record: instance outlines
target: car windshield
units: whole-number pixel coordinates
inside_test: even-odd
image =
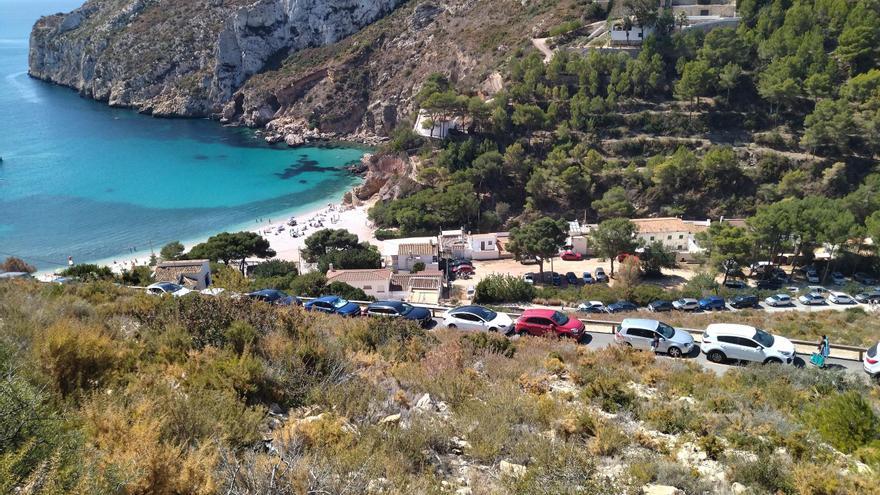
[[[660,323],[657,328],[657,332],[663,337],[667,339],[672,338],[675,334],[675,329],[666,324]]]
[[[339,309],[347,305],[348,303],[349,302],[345,299],[340,298],[335,301],[332,304],[335,309]]]
[[[486,308],[475,308],[475,313],[481,318],[486,321],[491,321],[495,319],[497,315],[494,311]]]
[[[772,347],[774,342],[774,337],[770,334],[760,329],[757,329],[753,339],[757,342],[762,346],[766,348]]]
[[[560,325],[564,325],[568,323],[569,319],[567,316],[557,311],[555,311],[551,317],[556,324]]]
[[[399,312],[400,315],[406,315],[410,313],[414,308],[412,305],[406,303],[402,303]]]

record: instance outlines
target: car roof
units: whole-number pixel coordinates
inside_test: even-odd
[[[632,327],[636,327],[650,330],[654,330],[659,326],[660,322],[656,320],[647,319],[631,318],[626,318],[621,323],[621,328],[626,327],[627,328]]]
[[[778,294],[774,294],[770,296],[769,297],[777,299],[790,299],[790,296],[786,294],[780,294],[782,293]]]
[[[845,293],[836,291],[834,292],[829,293],[834,296],[844,296],[849,297],[849,295]]]
[[[756,332],[756,328],[748,325],[723,323],[709,324],[706,329],[706,333],[718,334],[722,334],[750,338],[754,336]]]
[[[332,302],[336,301],[340,299],[338,296],[332,295],[328,295],[330,296],[323,296],[316,299],[312,302]]]
[[[522,316],[536,316],[550,318],[557,310],[550,309],[536,308],[531,309],[526,309],[522,314]]]
[[[711,295],[703,298],[703,300],[719,300],[723,299],[723,297],[715,295]]]
[[[691,302],[698,302],[696,299],[692,298],[680,298],[679,300],[681,301],[690,303]]]
[[[477,313],[488,309],[478,305],[464,305],[466,306],[461,306],[451,309],[450,312],[462,312]]]
[[[394,301],[388,300],[390,301],[377,301],[369,304],[369,308],[376,307],[389,307],[398,310],[402,309],[404,307],[404,303],[401,301]]]

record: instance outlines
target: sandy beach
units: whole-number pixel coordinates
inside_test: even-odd
[[[259,234],[270,242],[271,248],[276,251],[275,259],[290,261],[299,261],[299,255],[307,237],[317,231],[325,228],[346,230],[357,235],[361,242],[368,241],[381,249],[381,241],[377,241],[374,236],[375,229],[368,219],[367,211],[373,205],[374,200],[357,206],[344,206],[340,203],[330,203],[326,206],[296,215],[269,219],[248,230]],[[148,264],[152,252],[148,250],[94,262],[109,267],[116,273],[120,273],[135,266]],[[36,275],[40,278],[52,279],[61,268],[56,270],[42,271]],[[187,251],[197,244],[205,241],[205,238],[184,242],[184,246]],[[157,257],[161,246],[155,246],[155,253]],[[296,220],[296,225],[291,227],[292,220]]]

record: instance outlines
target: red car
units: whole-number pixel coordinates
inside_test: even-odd
[[[570,337],[579,340],[585,335],[585,324],[576,318],[571,318],[561,312],[550,309],[527,309],[523,313],[515,322],[515,332],[520,335],[547,336]]]
[[[573,251],[566,251],[562,253],[561,258],[562,260],[571,261],[581,261],[583,258],[581,254]]]

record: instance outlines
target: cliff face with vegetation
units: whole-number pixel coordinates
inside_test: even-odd
[[[279,0],[212,0],[195,2],[182,0],[90,0],[74,12],[44,17],[37,22],[31,36],[30,73],[35,77],[74,88],[86,96],[121,106],[131,106],[148,113],[169,116],[208,116],[216,112],[249,77],[289,54],[307,47],[333,43],[384,16],[399,4],[401,0],[313,0],[301,1]]]

